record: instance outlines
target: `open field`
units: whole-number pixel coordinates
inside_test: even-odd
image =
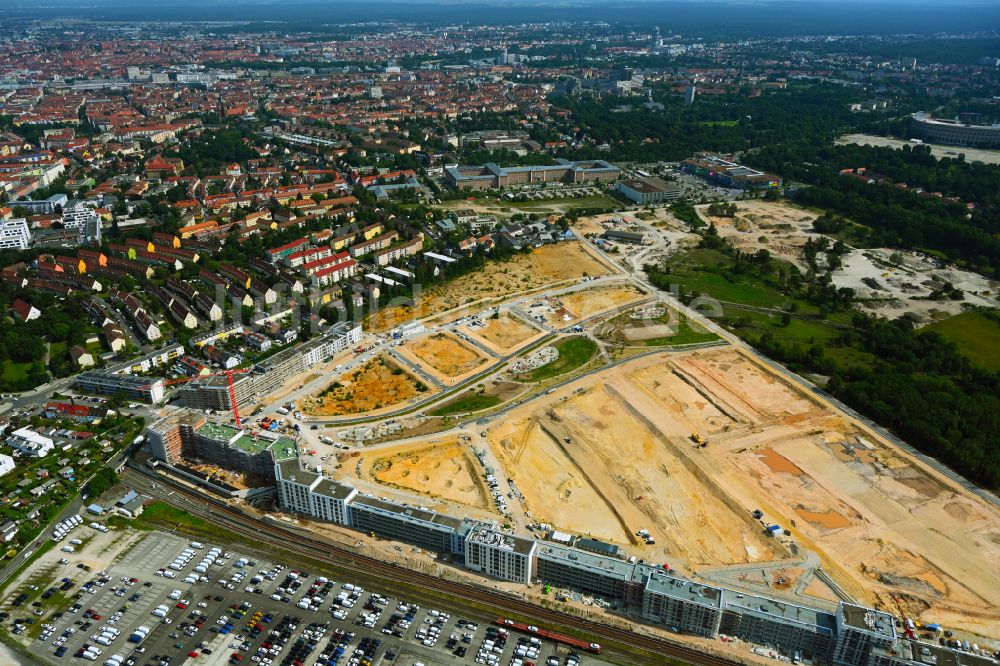
[[[617,209],[622,203],[602,194],[590,194],[586,196],[560,198],[553,195],[560,190],[552,190],[552,196],[548,198],[531,199],[524,201],[512,201],[502,198],[498,200],[480,196],[474,196],[470,199],[465,199],[446,201],[438,205],[448,210],[470,209],[479,214],[494,215],[501,219],[505,219],[516,213],[563,214],[572,210],[591,209]]]
[[[573,282],[587,276],[601,276],[611,273],[611,268],[576,241],[568,241],[544,246],[525,254],[519,254],[506,262],[492,262],[480,271],[443,284],[432,286],[417,297],[415,306],[394,306],[382,310],[371,317],[366,328],[376,332],[386,330],[412,319],[423,319],[468,304],[482,302],[483,307],[526,292],[565,282]]]
[[[945,146],[926,143],[918,144],[909,141],[867,134],[849,134],[838,137],[834,143],[844,144],[868,145],[878,147],[889,147],[900,149],[904,146],[923,145],[930,147],[932,155],[938,158],[947,157],[955,159],[960,155],[964,155],[967,162],[982,162],[988,164],[1000,164],[1000,150],[994,150],[965,147]]]
[[[597,346],[591,339],[580,337],[572,337],[560,341],[553,345],[559,354],[556,359],[527,373],[527,379],[533,381],[540,381],[573,371],[588,362],[593,356],[597,350]]]
[[[975,363],[988,370],[1000,372],[1000,325],[996,321],[976,312],[967,312],[932,324],[921,330],[935,332],[947,338],[956,344],[960,352]]]
[[[606,321],[599,327],[597,335],[603,340],[628,346],[645,346],[649,347],[679,345],[706,342],[718,339],[716,335],[688,319],[685,315],[661,305],[650,307],[641,307],[618,315]]]
[[[428,370],[444,379],[452,379],[466,375],[484,365],[488,360],[487,355],[471,345],[448,333],[438,333],[410,341],[400,347],[399,351],[415,358]]]
[[[821,235],[811,230],[813,221],[818,217],[817,213],[785,203],[759,200],[737,202],[737,214],[733,217],[709,216],[707,212],[708,204],[695,207],[700,216],[716,226],[720,236],[730,241],[735,248],[752,253],[760,249],[767,249],[772,256],[792,263],[802,270],[807,270],[801,248],[809,237],[817,238]]]
[[[491,348],[501,353],[516,349],[533,338],[540,336],[542,332],[519,317],[503,311],[496,319],[489,317],[484,319],[482,327],[461,326],[460,330],[482,342]]]
[[[462,444],[454,438],[380,449],[362,455],[360,459],[361,478],[407,491],[480,509],[490,509],[490,497],[477,462],[467,445]]]
[[[647,295],[630,284],[604,286],[576,291],[547,299],[544,317],[549,326],[564,327],[570,324],[587,319],[595,315],[616,309],[634,302],[644,299]]]
[[[523,494],[534,519],[565,529],[629,545],[630,553],[698,571],[699,567],[783,560],[793,569],[810,550],[840,588],[858,600],[924,622],[938,622],[1000,639],[1000,587],[994,574],[1000,564],[1000,510],[967,493],[835,411],[816,397],[799,391],[737,350],[722,349],[643,358],[571,384],[542,402],[521,406],[487,431],[490,445]],[[772,540],[749,514],[759,508],[764,522],[790,530],[791,536]],[[636,544],[632,536],[641,527],[651,530],[657,545]],[[810,583],[801,593],[828,599],[824,585]],[[751,581],[760,568],[749,566],[739,578]]]
[[[415,397],[427,390],[425,384],[384,355],[371,360],[361,367],[338,378],[321,392],[302,401],[301,409],[304,413],[315,416],[333,416],[366,412],[398,404]]]

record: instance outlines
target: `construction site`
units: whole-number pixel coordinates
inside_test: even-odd
[[[557,244],[545,245],[525,254],[518,254],[505,262],[446,283],[434,286],[415,296],[413,305],[395,305],[379,311],[370,318],[365,329],[374,332],[384,331],[414,319],[424,319],[433,316],[433,323],[448,323],[466,314],[461,305],[479,310],[499,303],[508,298],[534,291],[572,284],[582,278],[608,275],[614,270],[595,253],[576,241],[566,241]]]
[[[451,382],[466,376],[485,365],[491,359],[485,352],[449,333],[438,333],[408,342],[398,347],[397,352],[422,365],[423,369],[444,382]]]
[[[433,439],[410,445],[382,447],[364,453],[351,461],[357,479],[420,494],[432,500],[437,500],[465,507],[484,510],[490,508],[489,492],[482,471],[468,445],[459,441],[457,437]]]
[[[738,349],[721,347],[657,354],[626,362],[570,383],[511,410],[482,429],[465,429],[411,439],[405,444],[379,444],[357,454],[339,454],[343,474],[377,492],[420,502],[453,515],[466,511],[506,518],[520,527],[539,525],[620,546],[623,552],[649,562],[668,562],[673,569],[715,584],[822,605],[852,599],[914,620],[958,626],[981,636],[1000,636],[1000,595],[993,565],[1000,560],[1000,512],[977,497],[959,490],[938,474]],[[483,480],[490,474],[509,479],[511,492],[496,509]]]
[[[644,300],[648,296],[631,283],[617,285],[605,285],[588,289],[577,290],[544,299],[532,304],[529,311],[550,326],[559,328],[586,320],[593,316],[618,309]]]
[[[375,411],[398,404],[425,394],[429,390],[425,384],[385,354],[373,358],[360,367],[340,376],[318,393],[302,401],[301,411],[312,416],[333,416]]]
[[[472,323],[457,327],[458,330],[484,344],[498,353],[508,353],[542,336],[543,332],[523,319],[508,312],[501,312],[494,316],[489,316]]]

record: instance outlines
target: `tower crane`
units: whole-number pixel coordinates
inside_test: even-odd
[[[233,380],[233,375],[247,373],[248,369],[229,369],[223,371],[207,374],[167,380],[164,380],[164,386],[169,386],[186,383],[195,380],[210,377],[226,376],[227,380],[229,397],[230,397],[231,408],[237,430],[242,427],[240,418]]]

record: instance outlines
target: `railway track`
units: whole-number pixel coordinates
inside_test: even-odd
[[[431,589],[488,605],[499,614],[514,614],[529,618],[539,624],[547,623],[586,632],[605,645],[609,652],[636,656],[614,648],[614,643],[630,646],[667,658],[703,666],[739,666],[744,662],[701,652],[696,649],[658,637],[634,633],[628,630],[536,605],[519,598],[480,588],[474,585],[446,580],[353,552],[334,543],[316,538],[260,520],[213,497],[193,492],[187,487],[169,478],[131,467],[123,472],[123,479],[127,484],[133,475],[140,474],[170,488],[174,493],[187,499],[190,504],[181,508],[204,507],[200,515],[230,531],[261,543],[267,537],[285,550],[314,560],[318,559],[369,576],[374,574],[384,579]]]

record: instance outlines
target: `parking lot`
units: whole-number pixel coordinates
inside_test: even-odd
[[[603,664],[590,654],[574,654],[567,647],[492,625],[493,617],[459,617],[434,608],[426,608],[342,581],[329,580],[321,575],[254,558],[218,544],[192,542],[171,534],[155,532],[146,535],[102,572],[73,568],[79,575],[56,581],[68,604],[50,617],[39,618],[41,633],[29,649],[46,663],[105,664],[112,666],[198,664],[351,665],[399,664],[403,666],[480,663],[501,666]]]

